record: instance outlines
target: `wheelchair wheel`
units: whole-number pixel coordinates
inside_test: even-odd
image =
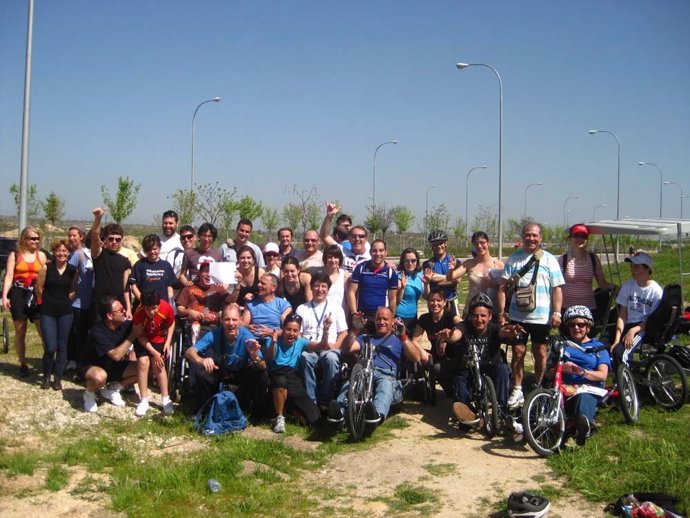
[[[9,350],[9,329],[8,320],[6,316],[2,319],[2,353],[7,354]]]
[[[483,389],[480,398],[479,413],[480,417],[484,422],[484,431],[488,437],[492,437],[497,433],[499,426],[499,408],[494,385],[490,377],[483,375],[482,377]]]
[[[640,408],[639,400],[636,387],[632,373],[624,363],[618,366],[616,373],[616,385],[619,396],[620,407],[626,421],[631,424],[637,422],[639,418]]]
[[[168,356],[166,359],[166,366],[168,377],[168,388],[170,399],[176,402],[179,401],[182,385],[182,364],[185,360],[182,351],[182,334],[180,337],[172,343]]]
[[[364,409],[365,405],[369,399],[367,377],[364,367],[360,363],[356,363],[352,369],[349,382],[347,412],[347,424],[352,440],[357,441],[361,440],[364,435],[366,425],[365,420]]]
[[[680,365],[676,360],[669,356],[662,354],[653,357],[648,366],[646,372],[647,385],[650,393],[654,400],[660,405],[670,410],[676,410],[682,407],[685,403],[687,399],[688,389],[688,381],[684,371]]]
[[[559,406],[555,390],[539,388],[529,394],[524,404],[522,414],[522,421],[525,436],[532,449],[538,454],[544,457],[550,456],[558,451],[561,447],[565,432],[565,421],[563,408]]]
[[[432,368],[421,367],[423,376],[424,388],[424,397],[423,402],[432,406],[436,405],[436,382],[433,370]]]

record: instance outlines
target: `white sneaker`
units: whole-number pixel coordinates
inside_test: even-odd
[[[173,413],[174,411],[174,407],[172,401],[168,399],[167,401],[162,401],[162,406],[164,414],[169,415]]]
[[[76,369],[77,365],[75,361],[73,360],[69,360],[65,368],[65,371],[72,371]]]
[[[524,396],[521,388],[515,387],[512,391],[507,403],[509,409],[515,409],[523,405],[524,401]]]
[[[92,392],[85,390],[83,395],[84,409],[85,412],[93,413],[97,412],[98,408],[96,400],[96,394]]]
[[[273,431],[276,433],[284,433],[285,431],[285,417],[282,415],[278,415],[276,418],[275,423],[273,427]]]
[[[118,390],[108,389],[104,388],[100,390],[101,396],[108,400],[115,406],[122,407],[126,405],[126,404]]]
[[[141,417],[145,416],[149,408],[149,404],[148,399],[143,399],[137,406],[135,412],[136,417]]]

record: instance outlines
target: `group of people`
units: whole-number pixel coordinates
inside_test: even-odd
[[[85,384],[84,409],[90,413],[98,410],[97,393],[118,407],[126,405],[119,390],[137,383],[140,399],[134,413],[143,417],[149,409],[148,384],[151,373],[160,387],[162,412],[173,413],[165,364],[178,325],[190,338],[185,355],[192,367],[196,394],[203,400],[217,391],[220,381],[236,390],[242,408],[256,418],[273,417],[275,433],[284,432],[287,411],[312,427],[325,415],[329,421],[341,423],[345,414],[347,385],[337,382],[343,360],[356,355],[368,333],[375,346],[374,399],[365,406],[366,422],[375,427],[387,417],[392,405],[402,400],[401,368],[406,361],[432,370],[441,387],[453,399],[453,410],[460,423],[476,423],[476,409],[471,406],[472,380],[467,363],[468,340],[481,341],[481,369],[493,379],[502,417],[522,405],[525,347],[531,338],[537,381],[548,375],[546,339],[552,327],[559,327],[577,343],[586,343],[596,307],[591,287],[594,278],[603,289],[616,289],[605,279],[599,258],[587,251],[588,227],[579,224],[570,228],[568,253],[558,258],[541,249],[541,226],[528,222],[522,230],[522,246],[504,262],[491,256],[488,234],[478,231],[472,236],[473,256],[461,262],[448,252],[448,235],[435,229],[427,237],[433,256],[423,263],[416,249],[404,249],[397,264],[388,263],[386,243],[379,238],[369,242],[367,228],[356,224],[333,203],[327,203],[322,226],[305,232],[299,250],[292,229],[285,227],[262,249],[251,241],[252,221],[240,219],[233,238],[216,247],[217,229],[211,224],[178,227],[178,216],[173,210],[163,213],[161,233],[144,236],[140,254],[123,246],[124,230],[118,223],[101,224],[106,210],[96,207],[90,233],[72,226],[66,238],[53,241],[51,261],[40,249],[40,231],[32,226],[22,230],[16,252],[9,256],[2,294],[3,310],[11,310],[21,377],[30,374],[24,351],[27,322],[39,320],[44,349],[41,388],[61,390],[64,373],[72,367]],[[644,328],[644,321],[661,298],[661,289],[651,278],[651,257],[642,251],[629,258],[633,276],[618,293],[619,319],[611,350],[620,354]],[[602,383],[611,364],[605,351],[593,361],[587,354],[565,370],[579,383]],[[584,439],[594,417],[591,402],[575,406]],[[466,276],[468,284],[464,310],[460,311],[458,283]],[[234,263],[230,280],[219,275],[214,263]],[[501,343],[512,344],[512,361],[508,366]],[[428,312],[418,316],[419,301],[427,300]],[[425,334],[432,346],[428,350],[421,341]]]

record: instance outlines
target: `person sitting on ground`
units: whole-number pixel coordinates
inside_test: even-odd
[[[645,330],[646,320],[658,305],[662,298],[663,290],[659,284],[651,278],[653,261],[650,255],[644,252],[638,251],[630,257],[626,257],[625,261],[630,263],[632,279],[625,282],[617,296],[616,301],[618,305],[618,314],[614,338],[611,348],[614,358],[615,366],[623,359],[624,351],[628,350],[630,355],[636,344],[636,337]]]
[[[151,289],[155,290],[161,299],[165,300],[172,303],[173,291],[173,286],[177,280],[175,277],[173,268],[169,262],[160,257],[161,245],[160,237],[156,234],[150,234],[145,236],[142,242],[142,247],[145,257],[137,262],[132,269],[129,281],[130,288],[136,299],[140,302],[142,293]]]
[[[609,371],[611,360],[607,349],[599,340],[590,338],[588,334],[593,322],[592,312],[584,305],[575,305],[567,309],[563,315],[564,327],[563,325],[564,337],[568,339],[564,356],[569,359],[562,365],[563,384],[571,386],[570,391],[575,393],[574,397],[567,399],[565,408],[567,415],[576,418],[576,441],[578,445],[583,445],[591,433],[596,409],[602,397],[592,392],[584,392],[576,388],[584,385],[596,387],[603,389]],[[547,378],[553,378],[555,368],[546,373]]]
[[[135,345],[135,351],[137,359],[138,379],[140,402],[135,411],[137,418],[145,415],[149,408],[148,383],[149,367],[153,364],[153,373],[158,382],[164,414],[171,414],[174,409],[168,391],[168,378],[165,359],[169,352],[175,329],[175,317],[173,309],[168,302],[160,297],[156,290],[146,290],[141,295],[141,304],[136,310],[133,317],[134,325],[144,325],[144,334],[139,336]]]
[[[328,294],[331,282],[327,272],[317,272],[311,279],[312,300],[297,307],[296,314],[302,317],[302,335],[310,341],[311,345],[315,346],[325,340],[327,345],[319,352],[303,351],[300,366],[300,371],[308,396],[314,401],[321,405],[327,405],[333,397],[337,378],[340,368],[340,347],[347,333],[347,324],[343,307],[328,300]],[[318,388],[316,370],[317,364],[321,367],[321,379]]]
[[[311,277],[309,273],[302,271],[301,264],[296,257],[288,257],[283,261],[281,269],[282,275],[279,281],[279,285],[276,295],[285,298],[290,304],[294,312],[301,305],[312,299],[312,293],[310,285]]]
[[[197,398],[196,409],[200,406],[218,391],[221,383],[234,391],[243,410],[254,418],[268,417],[268,383],[267,366],[254,335],[240,324],[240,307],[236,304],[229,304],[223,309],[221,325],[205,335],[185,352],[185,357],[196,370],[194,390]]]
[[[84,411],[94,413],[98,411],[96,392],[100,390],[100,395],[116,406],[126,406],[120,392],[122,385],[133,385],[137,379],[137,362],[129,359],[130,350],[144,330],[143,324],[135,326],[132,321],[126,318],[126,309],[116,296],[105,296],[98,301],[100,321],[92,327],[78,374],[85,382],[85,390],[83,395]],[[106,382],[111,384],[106,388]]]
[[[278,285],[278,280],[276,276],[272,274],[264,274],[259,280],[257,296],[246,304],[245,308],[242,314],[242,324],[249,327],[252,332],[257,336],[264,337],[271,336],[273,330],[281,328],[285,317],[292,312],[292,308],[287,300],[276,296],[276,292]]]
[[[473,374],[468,364],[469,346],[470,341],[478,343],[480,351],[480,372],[489,376],[493,382],[499,407],[500,416],[504,419],[508,416],[507,402],[510,383],[510,369],[503,356],[500,342],[516,338],[518,334],[525,331],[518,325],[500,325],[492,321],[493,315],[493,303],[487,294],[477,293],[469,303],[467,312],[468,318],[459,324],[450,336],[449,341],[458,343],[458,371],[453,380],[454,398],[453,412],[460,423],[467,425],[477,425],[476,409],[471,408],[474,380]]]
[[[366,423],[373,426],[377,426],[388,416],[392,405],[402,402],[403,398],[402,384],[399,378],[401,364],[404,357],[413,362],[420,362],[420,353],[418,348],[410,341],[405,333],[405,326],[400,322],[395,322],[394,314],[390,308],[380,307],[376,313],[375,320],[376,334],[371,339],[371,343],[375,347],[373,359],[374,371],[373,376],[374,388],[373,399],[365,404],[364,410]],[[341,348],[341,357],[359,352],[364,344],[364,338],[357,335],[355,330],[361,331],[366,324],[357,316],[353,321],[353,328],[345,339]],[[328,421],[335,423],[343,423],[347,403],[346,400],[349,388],[349,382],[345,382],[337,398],[329,403],[328,414]]]
[[[312,399],[308,396],[296,370],[303,352],[307,350],[318,351],[328,346],[326,341],[327,331],[321,342],[311,342],[306,338],[300,336],[300,330],[302,323],[302,318],[293,312],[285,317],[280,334],[278,329],[273,329],[267,344],[262,352],[269,363],[269,372],[272,396],[276,417],[273,429],[274,433],[285,433],[285,421],[284,412],[287,403],[305,419],[308,426],[314,426],[320,419],[320,411]]]
[[[201,263],[210,259],[216,262],[223,262],[223,255],[218,249],[212,248],[217,236],[217,229],[213,224],[206,222],[199,227],[197,234],[199,243],[197,247],[185,249],[181,269],[178,277],[182,286],[192,286],[198,275],[198,267]]]

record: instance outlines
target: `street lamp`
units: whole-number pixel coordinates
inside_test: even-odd
[[[375,212],[376,200],[376,157],[379,150],[382,146],[389,144],[397,144],[399,140],[392,140],[379,144],[376,148],[374,153],[373,164],[373,180],[372,203],[372,216]]]
[[[503,174],[502,170],[503,154],[503,144],[502,140],[503,134],[503,85],[501,77],[497,70],[493,67],[487,64],[479,63],[470,64],[464,63],[457,63],[456,67],[461,70],[473,66],[480,66],[490,69],[495,75],[499,84],[499,151],[498,174],[498,251],[498,259],[502,259],[503,243],[503,226],[502,221],[503,193],[502,184]]]
[[[607,206],[607,204],[601,204],[596,206],[595,206],[593,210],[593,221],[596,221],[596,215],[597,209],[602,208],[606,208]]]
[[[524,191],[524,207],[523,218],[527,218],[527,195],[528,189],[534,186],[543,186],[542,182],[537,182],[539,183],[532,183],[526,186],[525,190]]]
[[[676,182],[672,181],[664,181],[664,185],[676,185],[680,190],[680,201],[681,209],[680,218],[682,221],[683,217],[683,200],[686,196],[685,197],[684,192],[682,186]]]
[[[429,191],[437,186],[434,184],[432,184],[427,187],[426,191],[425,202],[425,217],[424,221],[425,229],[425,233],[428,233],[428,207]]]
[[[663,189],[663,175],[662,171],[658,165],[654,163],[640,161],[638,164],[640,166],[655,166],[659,174],[660,185],[659,190],[659,218],[662,219],[662,209],[663,199],[662,195]]]
[[[191,191],[193,192],[194,188],[195,166],[195,121],[198,110],[205,104],[212,102],[218,102],[221,100],[220,97],[215,97],[211,99],[201,102],[196,108],[193,115],[192,124],[192,137],[191,160]]]
[[[619,138],[612,132],[607,130],[593,129],[588,131],[590,135],[601,133],[605,133],[610,135],[614,137],[617,143],[618,149],[617,177],[617,193],[616,216],[616,220],[620,219],[620,191],[621,169],[621,146]]]
[[[468,172],[466,176],[466,198],[465,205],[466,209],[465,220],[465,233],[469,241],[468,224],[468,213],[469,195],[468,197],[469,191],[469,179],[472,172],[478,169],[485,169],[488,167],[485,165],[480,166],[472,167]]]
[[[572,199],[578,199],[581,197],[578,195],[574,195],[566,198],[564,202],[564,227],[567,231],[568,225],[567,215],[567,211],[566,209],[568,201]]]

